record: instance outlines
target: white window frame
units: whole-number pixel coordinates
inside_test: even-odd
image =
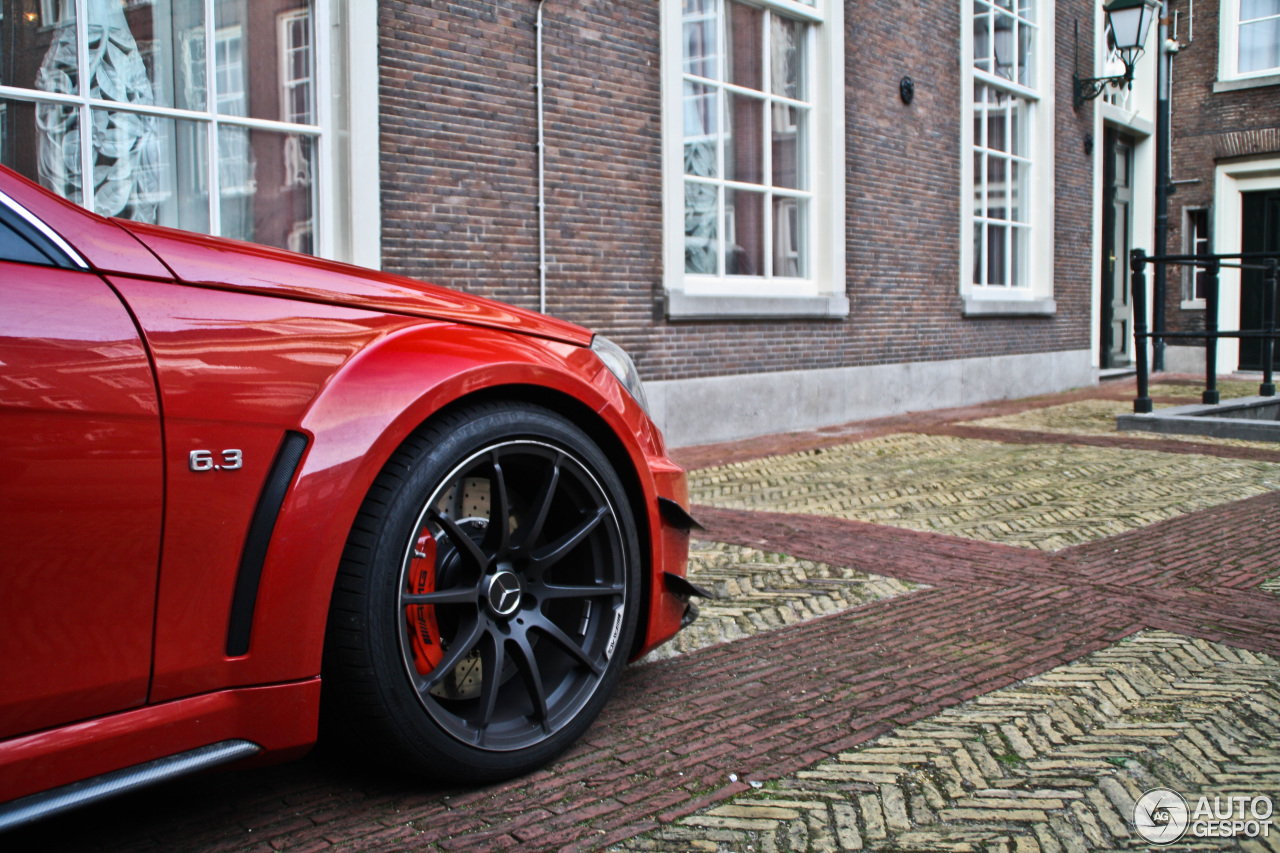
[[[14,86],[0,86],[0,98],[37,103],[60,103],[79,109],[81,126],[88,126],[92,107],[197,122],[205,145],[216,146],[218,125],[304,134],[315,141],[315,248],[317,255],[375,267],[381,266],[381,220],[379,178],[378,34],[377,4],[348,0],[313,0],[312,48],[313,54],[313,124],[295,126],[281,121],[217,114],[216,109],[216,80],[207,81],[209,101],[203,111],[89,99],[78,93],[61,94]],[[41,4],[41,12],[64,3],[75,10],[76,20],[87,20],[88,0],[50,0]],[[205,55],[214,55],[214,34],[206,28],[201,37]],[[93,151],[83,148],[84,173],[91,173]],[[214,0],[205,0],[207,20],[214,20]],[[181,61],[182,44],[174,40],[175,61]],[[210,231],[216,234],[221,222],[211,215]],[[82,203],[92,210],[92,186]],[[339,91],[344,102],[335,110],[334,93]],[[216,194],[218,175],[206,176]],[[83,35],[78,50],[86,51]]]
[[[1212,240],[1212,223],[1213,211],[1211,206],[1195,205],[1182,208],[1182,253],[1186,255],[1195,255],[1199,235],[1193,230],[1193,215],[1199,213],[1205,215],[1205,226],[1209,232],[1208,239]],[[1206,305],[1205,298],[1196,296],[1196,278],[1204,268],[1184,265],[1181,269],[1183,291],[1180,308],[1186,310],[1204,309]],[[1212,242],[1206,248],[1206,253],[1212,252]]]
[[[1243,193],[1248,192],[1280,189],[1280,157],[1269,157],[1265,159],[1219,163],[1215,169],[1213,211],[1211,228],[1216,252],[1220,254],[1235,254],[1241,252]],[[1225,265],[1220,271],[1219,282],[1218,322],[1221,329],[1239,329],[1241,292],[1240,270]],[[1239,338],[1219,338],[1217,350],[1217,363],[1220,372],[1230,372],[1239,368]]]
[[[1236,88],[1280,84],[1280,65],[1256,71],[1243,73],[1239,72],[1239,40],[1241,0],[1220,0],[1220,33],[1218,83],[1215,87],[1215,91],[1224,91]]]
[[[309,110],[314,111],[315,92],[314,81],[316,70],[316,58],[314,48],[314,37],[311,16],[300,10],[280,13],[277,20],[278,32],[278,41],[281,120],[305,124],[310,122],[290,116],[291,96],[294,90],[303,85],[311,87],[311,97],[312,105]],[[294,54],[303,50],[310,56],[309,71],[305,76],[296,78],[292,76],[292,58]],[[293,25],[301,19],[306,25],[303,30],[306,34],[306,43],[301,46],[294,45],[290,40],[290,34],[294,32]],[[301,118],[314,119],[310,114]]]
[[[845,294],[844,77],[843,1],[817,0],[810,4],[786,0],[752,0],[754,5],[809,24],[806,46],[810,112],[808,140],[802,156],[811,193],[808,240],[808,276],[804,278],[773,278],[744,276],[707,276],[685,274],[682,0],[661,0],[663,123],[664,284],[667,316],[674,319],[837,317],[848,315],[848,300]]]
[[[960,248],[959,285],[966,316],[1018,315],[1046,315],[1055,313],[1053,252],[1054,216],[1054,129],[1056,74],[1054,60],[1056,7],[1050,0],[1036,0],[1037,45],[1034,54],[1034,89],[974,67],[973,0],[961,0],[961,63],[962,67],[960,141]],[[973,281],[974,247],[974,144],[973,124],[975,83],[989,84],[1028,101],[1027,149],[1031,163],[1027,192],[1029,235],[1025,265],[1028,281],[1019,286],[975,285]]]

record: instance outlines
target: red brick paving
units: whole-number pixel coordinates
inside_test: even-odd
[[[1049,553],[838,519],[695,508],[710,538],[928,584],[932,588],[630,670],[595,728],[550,768],[519,780],[478,790],[443,788],[346,763],[322,754],[289,765],[188,779],[0,837],[5,850],[226,851],[599,849],[748,790],[745,781],[777,779],[909,722],[1106,647],[1145,626],[1280,654],[1280,598],[1254,589],[1280,566],[1280,494],[1274,493],[1200,512],[1097,542]],[[824,431],[683,451],[684,462],[723,462],[899,431],[969,430],[952,423],[1124,391],[1107,387],[1044,398],[884,420]],[[1199,445],[1167,442],[1175,452],[1205,452]],[[1142,450],[1167,443],[1108,437],[1107,442],[1137,441]],[[1092,443],[1092,438],[1053,436],[1034,439]]]

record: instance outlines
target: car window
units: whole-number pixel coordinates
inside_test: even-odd
[[[73,266],[66,257],[52,242],[29,223],[5,205],[0,203],[0,260],[68,268]]]

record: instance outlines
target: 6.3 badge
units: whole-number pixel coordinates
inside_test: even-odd
[[[238,449],[227,449],[221,451],[221,463],[214,463],[214,452],[209,450],[194,450],[189,453],[188,463],[190,471],[199,472],[214,470],[233,470],[240,469],[243,464],[242,451]]]

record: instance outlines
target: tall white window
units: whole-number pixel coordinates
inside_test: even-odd
[[[736,0],[664,0],[664,64],[669,85],[665,112],[667,220],[666,277],[669,291],[681,297],[843,297],[842,252],[835,248],[844,215],[831,209],[844,184],[832,181],[843,155],[842,140],[833,137],[843,118],[832,116],[832,56],[841,52],[830,43],[842,30],[829,16],[840,13],[836,0],[805,3],[779,0],[750,5]],[[810,302],[812,313],[828,313],[829,305]],[[756,307],[735,305],[750,314]]]
[[[1050,226],[1044,198],[1052,199],[1052,131],[1046,124],[1052,110],[1045,101],[1052,96],[1052,70],[1042,53],[1052,42],[1041,16],[1040,0],[964,0],[967,35],[965,106],[968,119],[962,127],[963,142],[968,152],[962,163],[965,191],[963,202],[962,290],[972,298],[1019,299],[1045,298],[1052,295]]]
[[[1248,77],[1280,73],[1280,0],[1227,0],[1229,8],[1224,10],[1223,69],[1225,77]]]
[[[9,116],[0,136],[0,160],[64,196],[103,214],[310,251],[316,248],[308,235],[317,232],[318,189],[310,176],[323,131],[315,117],[313,0],[112,0],[41,0],[38,13],[13,14],[20,5],[6,0],[0,26],[5,61],[0,64],[0,100]]]
[[[809,25],[778,14],[729,0],[684,0],[683,98],[685,269],[687,275],[804,278],[806,268],[807,215],[812,196],[804,169],[805,139],[813,105],[807,100],[808,72],[806,57]]]

